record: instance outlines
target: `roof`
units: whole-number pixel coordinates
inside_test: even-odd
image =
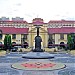
[[[48,30],[49,35],[50,34],[57,33],[75,33],[75,27],[64,27],[60,28],[47,28]]]
[[[40,21],[36,21],[32,23],[35,25],[43,25],[44,23]]]
[[[0,32],[1,30],[3,34],[28,34],[28,32],[29,28],[21,28],[9,27],[0,27]]]
[[[39,18],[35,18],[34,20],[33,18],[32,24],[37,25],[43,25],[44,24],[43,19]]]
[[[71,24],[75,23],[75,21],[73,20],[50,20],[48,23],[48,24],[53,23],[62,23],[60,24],[64,23]]]
[[[41,18],[34,18],[33,21],[40,20],[38,21],[43,21],[43,19]]]

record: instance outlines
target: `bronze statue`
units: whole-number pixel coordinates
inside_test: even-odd
[[[39,35],[39,27],[37,27],[37,36],[35,38],[35,49],[32,51],[37,52],[42,52],[43,50],[41,48],[41,44],[42,40],[40,36]]]

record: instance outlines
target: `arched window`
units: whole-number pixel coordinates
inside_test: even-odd
[[[16,42],[12,42],[12,44],[16,44]]]

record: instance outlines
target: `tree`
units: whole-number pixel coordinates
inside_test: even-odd
[[[67,45],[68,43],[68,47],[71,51],[74,47],[74,35],[73,34],[69,34],[67,39],[68,39]]]
[[[8,48],[10,51],[11,47],[11,36],[8,36]]]
[[[4,46],[6,50],[9,49],[10,51],[11,45],[11,36],[10,35],[6,35],[4,39]]]

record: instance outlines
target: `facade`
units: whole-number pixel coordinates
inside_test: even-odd
[[[65,44],[67,44],[67,35],[70,33],[75,33],[75,21],[63,20],[51,20],[47,23],[44,23],[44,20],[40,18],[36,18],[32,20],[32,23],[29,23],[26,21],[23,20],[25,19],[18,17],[14,18],[13,17],[11,21],[10,22],[9,18],[4,19],[0,18],[0,43],[1,41],[4,45],[4,39],[5,35],[9,34],[9,36],[10,34],[12,38],[12,42],[15,42],[17,44],[24,44],[24,42],[27,42],[29,45],[29,47],[33,47],[35,44],[34,45],[35,41],[36,31],[36,27],[38,26],[40,27],[39,32],[40,30],[40,35],[42,39],[42,47],[48,47],[48,43],[50,42],[52,44],[61,44],[63,42]]]

